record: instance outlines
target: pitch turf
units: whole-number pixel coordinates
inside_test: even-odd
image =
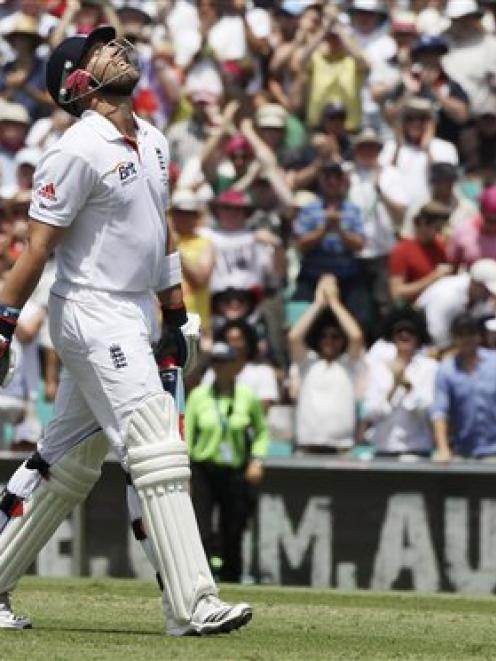
[[[261,660],[314,661],[325,659],[447,659],[496,659],[496,599],[449,596],[420,596],[410,593],[353,593],[270,587],[222,588],[222,597],[231,600],[246,600],[253,604],[256,613],[251,624],[240,631],[217,637],[174,639],[162,636],[163,626],[157,593],[153,584],[128,580],[52,579],[25,578],[16,593],[16,610],[32,616],[35,628],[30,631],[0,631],[0,660],[5,661],[118,659],[128,661],[161,659],[173,661],[257,661]]]

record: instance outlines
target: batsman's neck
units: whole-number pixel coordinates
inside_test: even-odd
[[[105,97],[101,96],[92,98],[90,108],[103,116],[111,122],[116,127],[119,132],[128,137],[136,138],[136,130],[137,128],[132,108],[132,103],[130,97],[122,97],[106,95]]]

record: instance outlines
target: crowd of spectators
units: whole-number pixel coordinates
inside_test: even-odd
[[[109,23],[136,47],[143,75],[134,93],[134,111],[163,131],[170,141],[170,217],[182,260],[187,308],[200,314],[203,326],[200,364],[188,379],[187,420],[197,420],[194,433],[209,435],[214,427],[200,404],[219,412],[217,385],[228,368],[212,350],[228,352],[236,366],[229,373],[247,402],[251,392],[260,402],[245,414],[223,402],[220,428],[242,429],[261,438],[257,460],[248,471],[253,484],[261,478],[260,456],[267,451],[266,423],[273,438],[284,437],[296,453],[374,454],[405,459],[495,456],[492,419],[496,408],[496,158],[496,1],[488,0],[9,0],[0,1],[0,273],[11,267],[25,242],[33,171],[42,153],[74,120],[53,105],[45,88],[44,69],[48,53],[67,36]],[[54,267],[49,268],[21,317],[16,338],[19,367],[15,381],[0,393],[3,447],[27,449],[41,434],[40,407],[55,396],[59,367],[47,333],[46,305]],[[213,464],[223,464],[221,445],[212,453]],[[210,477],[195,471],[205,491]]]

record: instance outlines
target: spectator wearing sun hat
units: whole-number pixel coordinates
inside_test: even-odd
[[[385,24],[388,19],[388,10],[383,0],[353,0],[350,8],[351,26],[353,33],[358,45],[366,57],[370,65],[370,74],[364,82],[362,90],[362,97],[363,125],[374,128],[377,132],[381,129],[382,121],[380,107],[373,96],[371,83],[376,69],[383,67],[384,63],[394,57],[397,48],[394,39],[385,29]]]
[[[387,140],[379,157],[379,162],[382,166],[391,165],[397,167],[402,177],[402,188],[407,196],[409,205],[421,204],[428,196],[428,167],[431,162],[448,162],[456,165],[458,161],[458,155],[455,146],[451,143],[436,137],[436,116],[434,104],[428,99],[418,96],[414,96],[403,99],[395,139]]]
[[[494,86],[494,77],[496,69],[496,36],[485,33],[481,24],[482,13],[476,0],[449,0],[445,11],[446,15],[451,21],[451,26],[446,35],[449,45],[449,53],[443,57],[443,66],[448,76],[457,81],[468,95],[473,109],[478,103],[485,99]]]
[[[215,262],[211,282],[211,290],[214,294],[229,287],[261,290],[264,282],[264,271],[271,268],[267,260],[267,252],[257,240],[255,233],[248,227],[248,220],[253,211],[252,201],[246,193],[231,189],[221,193],[211,201],[210,207],[215,223],[214,229],[204,229],[215,247]]]
[[[363,278],[367,282],[373,314],[369,334],[378,327],[380,321],[388,311],[391,303],[388,284],[388,255],[396,243],[395,230],[401,226],[406,206],[406,199],[399,183],[401,175],[392,167],[380,168],[377,161],[383,143],[375,131],[370,128],[364,130],[353,139],[353,150],[355,167],[350,174],[350,187],[347,198],[361,210],[365,232],[365,245],[359,255]]]
[[[362,87],[371,67],[367,58],[343,21],[337,9],[332,8],[325,13],[321,29],[311,38],[295,64],[296,68],[303,74],[309,74],[309,83],[305,93],[302,88],[299,103],[302,110],[306,109],[307,120],[310,127],[314,128],[319,125],[323,108],[330,102],[342,102],[347,108],[347,130],[358,131],[362,121],[362,103],[361,99]]]
[[[177,246],[180,255],[183,275],[183,281],[182,285],[185,304],[188,311],[198,313],[201,319],[203,335],[208,335],[211,328],[210,280],[214,265],[214,251],[212,241],[201,232],[201,227],[205,206],[196,191],[185,189],[176,189],[171,198],[171,208],[170,213]]]
[[[23,14],[19,14],[2,35],[12,48],[13,56],[0,70],[0,96],[9,101],[22,104],[29,113],[31,120],[35,120],[49,113],[51,105],[45,90],[45,63],[37,54],[37,49],[45,40],[40,34],[38,28],[38,21],[33,17]]]
[[[469,266],[476,261],[482,258],[496,259],[496,185],[491,185],[483,191],[479,198],[480,206],[480,213],[475,215],[471,220],[467,221],[456,230],[449,245],[449,252],[451,260],[456,268],[460,266]]]
[[[395,43],[395,53],[385,61],[381,61],[375,64],[370,74],[368,81],[373,97],[381,106],[381,134],[388,134],[389,130],[383,116],[383,103],[401,81],[401,77],[404,70],[410,63],[410,49],[418,38],[418,33],[416,25],[416,17],[412,11],[394,11],[391,17],[391,24],[390,31]]]
[[[17,152],[24,147],[26,137],[30,124],[30,120],[29,113],[23,105],[0,100],[0,172],[1,186],[5,188],[14,188],[16,185],[16,171],[17,167],[15,159]]]
[[[448,43],[444,38],[437,36],[421,35],[413,45],[411,51],[411,66],[404,70],[402,79],[387,98],[385,107],[387,116],[392,123],[400,111],[402,102],[405,97],[413,95],[429,99],[437,109],[436,136],[447,141],[457,144],[460,128],[468,121],[470,108],[468,96],[460,85],[446,74],[442,64],[442,58],[449,50]]]

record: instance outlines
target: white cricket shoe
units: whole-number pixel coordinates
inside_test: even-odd
[[[22,616],[17,616],[13,613],[8,593],[0,593],[0,629],[23,629],[32,628],[32,623],[29,618]]]
[[[228,633],[245,625],[252,619],[252,610],[251,606],[245,603],[231,604],[224,602],[217,597],[212,595],[208,595],[200,599],[194,611],[190,623],[186,625],[179,625],[168,619],[167,634],[173,636],[204,635]]]

